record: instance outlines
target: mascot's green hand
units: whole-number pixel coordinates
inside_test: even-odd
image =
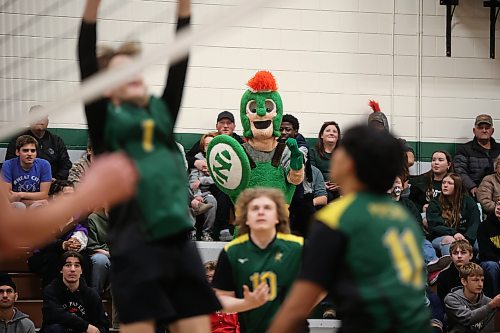
[[[289,138],[286,140],[286,144],[290,150],[291,151],[290,168],[294,170],[298,170],[302,169],[304,163],[303,156],[302,152],[299,149],[297,142],[294,138]]]

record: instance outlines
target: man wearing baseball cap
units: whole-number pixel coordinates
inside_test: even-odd
[[[476,195],[477,188],[485,176],[495,172],[494,163],[496,158],[500,153],[500,144],[495,141],[492,136],[494,132],[493,121],[492,116],[485,114],[479,114],[475,120],[475,125],[473,129],[474,139],[466,143],[458,148],[454,160],[455,171],[461,176],[467,189],[474,198]]]
[[[243,144],[243,140],[238,134],[234,133],[235,127],[236,127],[234,115],[228,111],[223,111],[218,114],[216,124],[216,129],[219,134],[225,134],[231,136],[239,142]],[[188,162],[188,169],[195,168],[201,170],[204,166],[206,169],[206,162],[202,163],[203,161],[196,160],[195,155],[200,152],[200,144],[198,139],[193,146],[186,154],[186,158]]]
[[[14,303],[18,300],[18,295],[16,285],[9,275],[1,273],[0,276],[0,332],[17,333],[35,333],[35,328],[33,322],[30,320],[28,315],[15,308]]]

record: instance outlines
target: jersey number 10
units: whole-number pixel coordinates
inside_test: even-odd
[[[266,271],[261,273],[256,272],[250,276],[250,279],[252,283],[252,290],[256,290],[260,283],[267,283],[269,286],[269,292],[268,301],[272,301],[276,298],[277,294],[277,277],[275,273],[270,271]]]
[[[411,285],[417,288],[422,287],[423,282],[422,275],[423,259],[419,249],[420,249],[411,230],[406,229],[400,234],[396,228],[390,228],[384,236],[384,243],[389,250],[399,278],[401,282],[407,285]]]

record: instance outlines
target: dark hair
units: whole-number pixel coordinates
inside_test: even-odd
[[[80,253],[76,251],[71,250],[64,252],[61,256],[60,266],[61,270],[62,268],[66,263],[66,260],[69,258],[73,257],[74,258],[78,258],[83,270],[83,257]]]
[[[10,275],[6,273],[0,273],[0,286],[7,285],[5,286],[10,286],[16,293],[17,291],[17,287],[15,283],[12,279]]]
[[[49,191],[49,195],[53,195],[57,194],[63,190],[65,186],[66,187],[74,187],[74,183],[68,180],[55,180],[51,185]]]
[[[27,135],[20,135],[16,140],[16,150],[22,149],[21,148],[25,145],[30,144],[34,144],[37,149],[38,147],[38,142],[33,136]]]
[[[299,130],[299,122],[297,118],[290,114],[284,114],[282,118],[282,123],[285,122],[287,122],[291,124],[293,129],[297,131]]]
[[[464,198],[467,192],[462,179],[458,174],[454,173],[449,173],[442,179],[449,177],[454,180],[454,192],[449,197],[441,193],[438,200],[440,205],[442,209],[442,217],[447,225],[447,226],[455,229],[459,227],[461,216],[461,212]]]
[[[426,175],[426,184],[427,189],[425,194],[428,199],[427,201],[430,201],[433,197],[433,185],[434,173],[432,170],[432,166],[431,169],[423,175]],[[447,171],[451,173],[454,172],[453,160],[450,153],[444,150],[437,150],[432,153],[431,157],[431,161],[432,163],[432,158],[436,153],[440,153],[444,154],[448,163],[450,163],[450,167]]]
[[[396,177],[402,174],[406,163],[402,157],[404,150],[403,144],[389,133],[385,131],[379,131],[365,125],[358,125],[349,129],[345,134],[340,146],[344,148],[346,152],[354,160],[356,175],[359,181],[365,185],[367,190],[371,192],[383,194],[391,187]]]
[[[338,134],[338,139],[336,145],[333,150],[337,149],[339,146],[341,139],[341,131],[339,125],[334,121],[329,121],[323,123],[318,134],[318,139],[316,142],[315,146],[317,151],[322,159],[327,160],[329,160],[328,159],[325,153],[323,141],[321,137],[326,128],[327,127],[331,125],[335,126],[337,130]]]

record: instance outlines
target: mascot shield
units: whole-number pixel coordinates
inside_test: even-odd
[[[208,146],[206,158],[210,174],[216,185],[234,201],[241,191],[245,189],[248,185],[250,173],[250,162],[242,146],[233,138],[227,135],[219,135],[212,140]]]

